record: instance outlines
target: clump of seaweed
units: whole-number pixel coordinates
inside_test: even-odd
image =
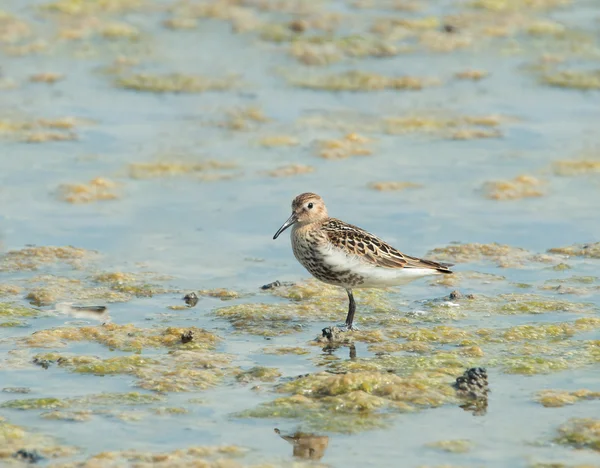
[[[490,74],[484,70],[468,69],[455,73],[455,77],[459,79],[464,80],[479,81],[487,77]]]
[[[96,202],[97,201],[114,200],[118,198],[118,195],[115,191],[116,184],[108,179],[98,177],[91,180],[86,184],[64,184],[59,187],[59,195],[61,199],[67,202],[75,204]]]
[[[103,359],[92,356],[72,355],[60,354],[55,352],[39,354],[34,357],[35,362],[42,362],[48,365],[55,363],[59,366],[76,373],[104,376],[109,375],[132,375],[137,379],[135,383],[137,387],[162,393],[169,392],[183,392],[203,390],[210,388],[218,384],[231,369],[229,369],[230,357],[222,354],[206,352],[207,344],[194,341],[182,344],[178,339],[179,345],[171,344],[172,349],[167,359],[136,354]],[[205,335],[199,335],[198,340],[204,339]]]
[[[224,445],[220,446],[194,446],[167,452],[155,453],[147,451],[139,451],[134,449],[118,451],[105,451],[87,458],[83,463],[87,466],[109,465],[118,466],[140,466],[151,465],[156,468],[166,468],[174,466],[191,466],[196,465],[204,467],[230,467],[240,466],[239,459],[245,455],[246,449],[233,445]]]
[[[432,249],[428,254],[431,257],[441,261],[464,263],[470,263],[485,260],[490,260],[502,267],[511,267],[521,265],[530,260],[532,254],[524,249],[495,243],[487,244],[472,243],[468,244],[463,244],[457,243],[445,247]]]
[[[15,463],[21,465],[25,461],[33,462],[42,460],[44,458],[53,459],[71,457],[75,455],[80,451],[76,448],[71,446],[59,445],[55,439],[49,436],[41,434],[37,432],[29,432],[22,427],[12,424],[3,418],[0,418],[0,440],[2,444],[2,450],[0,450],[0,463],[10,466]]]
[[[158,294],[163,294],[171,290],[155,284],[148,283],[144,281],[146,275],[118,272],[108,272],[95,275],[92,279],[94,282],[106,285],[112,290],[126,295],[138,297],[151,297]],[[162,276],[155,279],[165,279]]]
[[[174,158],[167,160],[159,160],[155,162],[147,162],[133,163],[129,165],[129,177],[136,179],[148,179],[160,177],[169,177],[185,175],[192,175],[207,172],[231,169],[237,167],[232,163],[223,162],[214,160],[194,161],[182,158]]]
[[[592,418],[573,418],[558,428],[558,434],[554,441],[557,444],[570,446],[576,448],[587,448],[600,452],[600,420]]]
[[[555,161],[553,165],[553,170],[556,175],[565,176],[574,176],[593,173],[600,173],[600,159],[577,159],[575,160],[569,160]]]
[[[340,73],[325,75],[308,75],[302,76],[296,75],[288,77],[288,81],[295,86],[304,88],[334,91],[376,91],[388,89],[397,90],[420,90],[427,87],[435,86],[440,84],[439,80],[430,78],[406,76],[398,77],[392,77],[359,71],[349,71]]]
[[[105,13],[120,13],[137,9],[143,5],[142,0],[102,0],[95,2],[90,2],[83,0],[56,0],[51,2],[43,4],[41,8],[48,11],[69,15],[87,15]]]
[[[570,4],[572,0],[472,0],[469,5],[474,8],[478,8],[500,12],[516,10],[525,10],[529,9],[536,10],[548,10],[553,9]]]
[[[571,256],[575,256],[593,258],[600,258],[600,241],[595,243],[585,244],[574,244],[570,246],[552,248],[548,250],[549,253],[556,254]]]
[[[274,147],[287,147],[296,146],[300,144],[299,140],[295,137],[288,135],[269,135],[261,138],[258,143],[262,146],[269,148]]]
[[[38,73],[30,76],[30,81],[34,83],[46,83],[51,84],[55,83],[64,79],[64,75],[60,73],[48,72]]]
[[[416,183],[410,182],[390,181],[387,182],[375,182],[368,184],[369,188],[379,191],[385,191],[383,192],[392,191],[403,191],[407,189],[419,188],[423,186]]]
[[[238,298],[240,295],[238,292],[231,290],[223,288],[216,288],[218,289],[205,290],[201,290],[197,293],[202,296],[206,296],[211,297],[218,298],[224,301]]]
[[[193,342],[187,344],[187,349],[195,349],[212,350],[220,340],[218,336],[200,328],[190,327],[185,328],[169,327],[162,329],[158,328],[154,329],[139,328],[131,324],[123,325],[107,323],[99,326],[67,327],[45,329],[31,335],[23,340],[26,345],[33,348],[58,348],[63,347],[69,342],[93,341],[104,345],[109,348],[123,351],[138,352],[150,348],[172,348],[181,346],[181,334],[187,330],[193,330],[195,338]]]
[[[532,176],[525,175],[521,175],[509,181],[500,181],[486,182],[483,186],[483,191],[486,198],[497,200],[515,200],[525,198],[540,197],[545,195],[542,181]]]
[[[427,447],[449,453],[466,453],[472,450],[474,445],[472,441],[464,439],[455,439],[453,440],[445,440],[433,442],[426,444]]]
[[[145,73],[139,73],[126,76],[118,77],[115,82],[115,87],[142,92],[165,93],[200,93],[210,91],[221,91],[230,89],[236,86],[238,81],[236,77],[226,77],[218,79],[214,78],[210,78],[194,75],[188,75],[175,73],[162,75]]]
[[[445,381],[448,376],[438,375],[417,374],[404,378],[393,374],[373,371],[358,371],[342,374],[332,374],[324,372],[304,376],[278,386],[277,392],[291,394],[260,405],[256,408],[239,413],[237,417],[277,417],[300,419],[303,425],[315,430],[350,433],[381,427],[386,424],[388,418],[387,411],[414,411],[422,408],[435,407],[453,400],[453,391]]]
[[[311,173],[315,171],[314,167],[306,165],[296,164],[291,164],[293,165],[283,166],[268,172],[268,175],[272,177],[288,177],[298,175]]]
[[[79,269],[84,261],[92,259],[97,255],[96,252],[70,246],[61,247],[47,246],[37,246],[35,247],[28,247],[18,250],[12,250],[0,256],[0,271],[6,272],[15,271],[33,271],[37,270],[43,266],[59,263],[64,263]]]
[[[247,383],[255,381],[266,382],[273,382],[277,379],[282,375],[278,369],[259,366],[257,366],[242,372],[235,376],[237,380],[242,383]]]
[[[541,76],[541,83],[556,87],[586,90],[600,89],[600,70],[590,71],[586,71],[564,70],[566,71],[552,72]]]
[[[562,407],[566,405],[571,405],[584,400],[589,400],[600,399],[600,392],[596,392],[585,389],[573,391],[545,390],[536,393],[535,398],[539,403],[546,407]]]
[[[394,56],[409,50],[407,46],[399,46],[390,41],[369,35],[353,35],[342,37],[321,36],[299,37],[294,39],[291,44],[290,48],[290,52],[292,56],[305,65],[315,65],[319,66],[326,65],[340,61],[348,57],[385,57]]]
[[[242,131],[254,130],[259,125],[268,122],[270,119],[266,116],[261,108],[256,106],[251,106],[247,107],[237,108],[227,112],[228,120],[221,125],[231,130]]]
[[[20,121],[7,119],[0,120],[0,134],[6,134],[15,136],[20,141],[32,143],[41,143],[49,141],[68,141],[75,140],[79,137],[75,131],[76,126],[89,122],[83,120],[70,117],[62,118],[27,120]]]
[[[345,159],[351,156],[364,156],[372,154],[372,150],[365,145],[371,141],[370,139],[355,133],[349,133],[341,139],[323,140],[318,143],[318,155],[325,159]]]

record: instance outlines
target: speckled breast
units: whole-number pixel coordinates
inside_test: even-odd
[[[364,279],[359,275],[355,274],[350,270],[336,268],[335,270],[325,262],[324,256],[321,252],[323,242],[327,242],[314,237],[311,232],[303,236],[296,233],[292,232],[291,236],[293,252],[296,258],[315,278],[326,283],[347,288],[355,287],[363,283]]]

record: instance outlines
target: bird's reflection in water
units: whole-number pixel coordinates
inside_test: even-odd
[[[282,438],[292,444],[293,448],[293,456],[298,458],[310,460],[319,460],[323,457],[328,446],[329,437],[312,434],[297,432],[291,435],[282,435],[279,429],[275,427],[274,432]]]
[[[354,360],[352,359],[356,359],[357,355],[356,348],[354,344],[346,345],[345,346],[329,344],[323,348],[322,349],[323,352],[328,355],[333,355],[336,351],[342,347],[347,347],[349,350],[349,359]]]
[[[97,321],[104,323],[110,322],[110,315],[107,306],[83,305],[74,305],[70,303],[61,303],[56,305],[55,310],[56,312],[71,316],[80,319],[85,319]]]
[[[478,398],[476,399],[472,399],[466,401],[462,404],[458,406],[464,410],[464,411],[471,412],[473,416],[482,416],[486,415],[488,407],[488,398]]]

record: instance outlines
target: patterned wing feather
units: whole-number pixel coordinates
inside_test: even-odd
[[[434,269],[442,273],[452,273],[448,265],[406,255],[370,233],[358,227],[354,226],[333,218],[329,218],[322,227],[323,230],[332,244],[350,254],[359,256],[368,262],[380,267],[389,268],[411,268]]]

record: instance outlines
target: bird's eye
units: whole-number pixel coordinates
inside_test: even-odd
[[[310,203],[306,206],[310,209],[314,208],[313,207],[313,203],[312,202]]]

